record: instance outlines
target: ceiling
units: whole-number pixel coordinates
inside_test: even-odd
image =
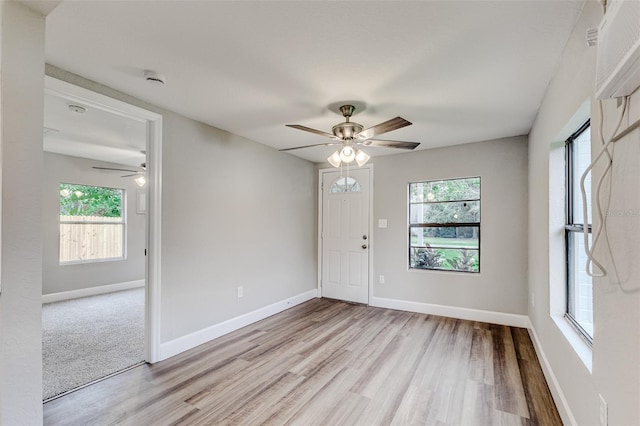
[[[368,127],[399,115],[414,125],[385,134],[384,139],[422,142],[418,149],[423,149],[528,134],[542,100],[582,6],[583,1],[432,1],[418,2],[260,1],[161,1],[65,1],[47,17],[46,56],[49,63],[170,110],[277,149],[328,141],[320,136],[285,127],[285,124],[299,124],[329,132],[332,126],[344,120],[334,108],[348,101],[360,106],[352,120]],[[289,152],[313,162],[322,162],[335,148],[317,147]],[[142,76],[146,68],[165,74],[168,82],[162,87],[147,83]],[[366,148],[372,156],[394,153],[401,150]]]
[[[146,139],[146,122],[108,111],[88,103],[68,99],[57,93],[45,92],[44,105],[44,130],[43,147],[45,151],[61,154],[132,166],[138,166],[145,161]],[[84,113],[73,112],[69,105],[85,108]]]

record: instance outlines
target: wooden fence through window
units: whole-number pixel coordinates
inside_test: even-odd
[[[88,261],[93,260],[116,259],[124,257],[124,222],[122,217],[76,216],[60,215],[59,263]]]

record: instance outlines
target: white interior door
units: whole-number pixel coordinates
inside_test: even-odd
[[[368,303],[369,262],[370,194],[370,169],[357,169],[349,172],[349,177],[337,171],[323,173],[322,196],[322,256],[321,291],[323,297],[332,298],[360,303]]]

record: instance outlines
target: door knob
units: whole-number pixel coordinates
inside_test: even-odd
[[[363,244],[361,247],[363,248],[361,249],[367,249],[368,245],[367,247],[367,244]]]

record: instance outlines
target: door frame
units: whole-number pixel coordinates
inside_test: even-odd
[[[147,254],[145,261],[145,338],[144,351],[145,361],[152,363],[160,361],[161,289],[161,238],[162,150],[162,115],[101,94],[50,76],[45,75],[45,92],[85,105],[146,123],[147,127],[146,155],[147,169],[147,186],[146,241]]]
[[[333,168],[323,168],[318,170],[318,204],[317,227],[318,254],[317,281],[317,287],[318,297],[322,297],[322,281],[323,259],[322,255],[323,251],[322,226],[323,222],[323,185],[325,174],[339,171],[339,169]],[[369,172],[369,183],[370,187],[369,196],[369,219],[368,242],[368,251],[369,261],[367,287],[368,291],[368,305],[372,305],[373,293],[373,252],[374,248],[373,229],[373,212],[374,164],[367,164],[356,169],[367,169]]]

